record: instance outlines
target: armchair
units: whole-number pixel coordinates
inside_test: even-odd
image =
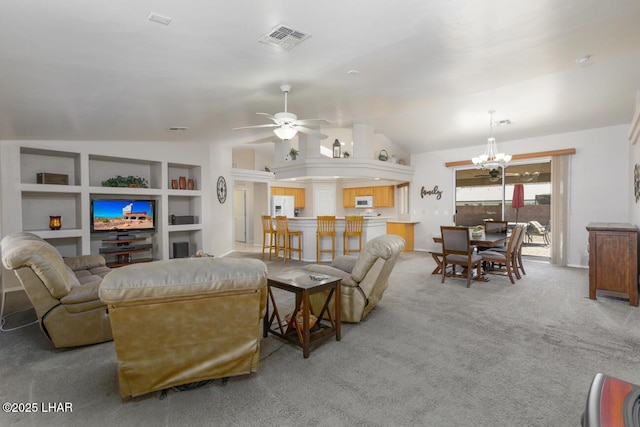
[[[63,258],[55,248],[37,235],[26,232],[17,232],[5,236],[0,243],[3,267],[14,271],[35,309],[41,329],[56,348],[80,346],[113,340],[106,304],[102,303],[98,295],[99,286],[104,276],[112,270],[106,266],[104,257],[97,255],[91,255]]]
[[[131,265],[115,270],[107,276],[100,286],[100,297],[109,307],[118,364],[117,370],[122,398],[213,379],[247,374],[258,371],[262,324],[267,302],[267,267],[261,260],[200,257],[176,259]]]
[[[366,243],[358,257],[341,255],[336,257],[330,266],[317,264],[307,265],[306,270],[341,278],[341,321],[357,323],[364,319],[382,298],[384,291],[388,288],[389,277],[397,260],[405,245],[404,239],[396,235],[383,235],[375,238]],[[327,295],[317,294],[311,296],[311,306],[313,311],[319,313]]]

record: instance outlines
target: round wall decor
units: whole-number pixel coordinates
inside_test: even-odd
[[[220,203],[223,204],[225,203],[227,196],[227,187],[226,182],[223,176],[220,176],[217,181],[217,196]]]

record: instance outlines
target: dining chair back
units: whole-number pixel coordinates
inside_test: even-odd
[[[484,221],[485,234],[486,233],[507,233],[508,229],[508,222],[506,221]]]
[[[485,233],[496,234],[496,233],[507,234],[508,230],[508,221],[501,221],[485,220],[484,225]],[[503,243],[490,247],[478,247],[478,251],[489,250],[493,250],[506,251],[506,245]]]
[[[512,232],[509,238],[506,251],[504,252],[492,250],[488,250],[479,252],[485,265],[491,264],[493,267],[485,269],[485,273],[507,276],[512,284],[516,283],[513,278],[514,274],[519,279],[519,274],[515,271],[517,263],[517,242],[524,228],[520,226],[516,226]],[[498,267],[495,266],[497,263]]]
[[[482,257],[474,253],[475,247],[470,244],[469,230],[467,227],[453,226],[441,226],[442,244],[442,278],[441,282],[444,283],[448,265],[452,265],[452,272],[455,277],[455,266],[460,265],[466,268],[466,275],[467,287],[469,287],[474,265],[476,265],[477,277],[481,277],[481,267]]]
[[[520,233],[517,240],[516,245],[515,252],[514,257],[515,255],[516,274],[519,279],[521,278],[520,271],[521,271],[523,275],[526,275],[526,272],[524,268],[522,257],[522,249],[524,241],[526,234],[526,224],[520,224],[515,227],[520,229]]]
[[[321,263],[321,253],[331,253],[331,260],[335,259],[335,240],[336,220],[336,216],[317,216],[317,234],[316,238],[317,254],[317,263]],[[331,249],[322,249],[322,237],[330,237],[331,241]]]

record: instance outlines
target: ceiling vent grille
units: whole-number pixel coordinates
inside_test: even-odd
[[[259,42],[278,47],[284,50],[290,50],[298,45],[310,37],[311,36],[283,25],[279,24],[259,39]]]

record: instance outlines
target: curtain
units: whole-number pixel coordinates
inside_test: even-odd
[[[560,155],[552,157],[551,168],[552,183],[551,200],[551,220],[549,225],[551,234],[551,264],[562,266],[567,266],[567,250],[566,246],[568,213],[569,209],[569,183],[570,155]]]

